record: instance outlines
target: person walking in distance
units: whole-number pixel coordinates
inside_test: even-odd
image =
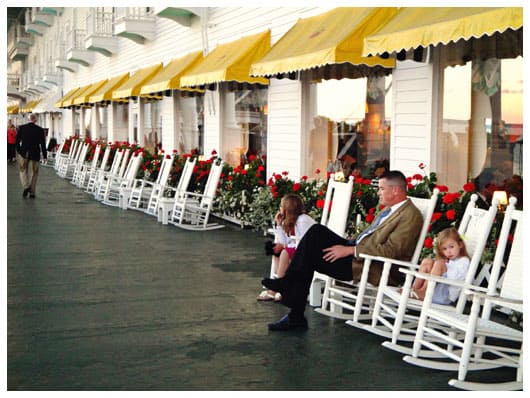
[[[45,134],[43,129],[35,123],[37,119],[36,114],[29,114],[29,123],[23,125],[18,128],[16,139],[16,144],[17,158],[21,183],[23,190],[23,197],[26,198],[29,194],[30,198],[35,198],[36,186],[38,175],[39,164],[41,157],[41,152],[44,160],[47,160],[47,152],[45,142]]]
[[[8,163],[17,161],[16,160],[16,132],[17,134],[16,128],[12,122],[11,120],[8,121],[7,132],[7,159]]]

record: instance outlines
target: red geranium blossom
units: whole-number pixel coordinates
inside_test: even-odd
[[[433,248],[433,238],[431,237],[427,237],[424,242],[424,247],[429,249]]]
[[[453,209],[449,209],[445,214],[447,219],[450,220],[454,220],[456,216],[456,211]]]
[[[474,183],[473,182],[469,182],[463,185],[464,192],[474,192],[476,189],[476,187]]]

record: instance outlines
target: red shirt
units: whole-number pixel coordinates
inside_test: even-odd
[[[7,129],[7,133],[8,139],[7,137],[8,144],[15,144],[16,142],[16,136],[17,132],[15,127],[12,127]]]

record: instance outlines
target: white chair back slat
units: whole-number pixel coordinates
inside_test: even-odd
[[[182,197],[186,193],[193,174],[193,170],[195,166],[196,162],[196,158],[192,159],[190,158],[186,160],[186,161],[182,172],[177,185],[176,190],[175,201]]]
[[[344,236],[348,218],[348,213],[350,205],[353,188],[353,178],[351,175],[347,182],[335,181],[334,174],[331,174],[328,182],[328,186],[326,192],[324,207],[321,219],[321,224],[326,226],[331,230],[340,236]],[[334,202],[338,205],[333,206]]]
[[[166,185],[170,175],[171,169],[174,159],[174,155],[169,155],[165,156],[161,164],[159,173],[156,180],[156,184],[161,185]]]
[[[507,246],[511,242],[511,246],[508,259],[506,263],[505,271],[502,277],[503,280],[500,291],[500,295],[505,298],[519,300],[523,299],[524,284],[523,271],[523,214],[521,210],[515,210],[516,199],[512,197],[504,215],[505,219],[502,226],[498,241],[499,243],[494,260],[490,279],[494,282],[499,280],[499,276],[505,260],[504,250],[499,250],[499,246]],[[490,283],[489,288],[489,294],[494,295],[497,283]],[[512,309],[522,312],[523,308],[519,305],[515,305]]]
[[[423,222],[419,237],[412,257],[410,261],[416,264],[418,263],[424,243],[425,238],[437,203],[439,193],[439,189],[435,188],[430,198],[424,198],[408,197],[411,201],[418,209],[421,213],[423,218]]]
[[[110,174],[117,174],[119,170],[124,154],[125,150],[123,149],[118,149],[115,154],[110,170]]]
[[[207,181],[206,183],[201,201],[201,207],[206,208],[212,206],[214,200],[216,195],[221,174],[223,167],[223,161],[219,159],[212,164]]]
[[[111,149],[110,145],[107,145],[104,152],[102,160],[99,167],[99,170],[104,171],[107,166],[110,155]]]
[[[129,159],[131,152],[131,150],[130,149],[126,149],[123,155],[118,173],[119,178],[120,177],[123,177],[125,174],[127,167],[129,163]]]

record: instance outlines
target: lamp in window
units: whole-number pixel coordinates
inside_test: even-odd
[[[493,202],[496,198],[498,202],[498,210],[500,211],[504,211],[508,203],[507,195],[506,191],[494,191],[492,198]]]

